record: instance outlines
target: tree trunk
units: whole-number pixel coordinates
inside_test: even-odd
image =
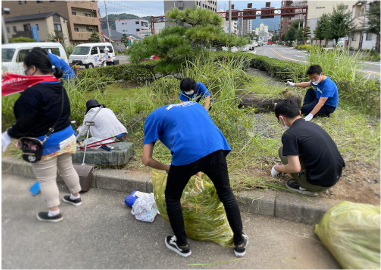
[[[380,53],[380,34],[377,34],[376,43],[375,51],[379,53]]]

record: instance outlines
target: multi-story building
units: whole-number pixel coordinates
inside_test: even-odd
[[[222,11],[224,10],[220,10],[221,13],[217,13],[223,18],[223,23],[222,27],[225,33],[237,34],[238,32],[238,24],[236,20],[231,20],[230,28],[230,32],[229,30],[229,26],[228,13],[224,12]]]
[[[348,42],[349,49],[359,50],[360,49],[366,50],[364,49],[371,49],[375,47],[377,40],[377,35],[371,33],[367,33],[367,27],[368,19],[367,14],[371,5],[377,1],[357,1],[352,7],[352,14],[353,22],[355,29]]]
[[[67,18],[67,25],[70,41],[74,43],[87,42],[93,32],[98,33],[101,37],[101,32],[97,1],[45,1],[2,1],[2,8],[10,8],[10,14],[4,14],[3,16],[5,20],[10,17],[24,16],[34,14],[52,12],[57,12],[64,17]]]
[[[260,27],[259,28],[255,28],[255,33],[258,37],[258,40],[265,41],[267,41],[269,37],[268,26],[263,24],[264,23],[260,23]]]
[[[150,22],[146,20],[140,19],[124,19],[122,20],[117,20],[115,21],[116,31],[121,33],[137,35],[141,30],[150,30]]]
[[[69,34],[67,24],[68,19],[64,17],[57,12],[48,12],[46,13],[40,13],[20,16],[8,17],[4,21],[6,28],[6,34],[8,38],[24,37],[33,38],[37,38],[37,41],[43,42],[46,41],[51,41],[51,38],[57,38],[59,39],[68,45],[69,43]],[[32,27],[36,25],[37,31],[37,37],[34,37],[32,33]]]
[[[243,36],[244,35],[248,33],[252,33],[252,20],[250,19],[242,19],[242,17],[239,21],[239,34]]]
[[[164,13],[172,8],[177,8],[181,10],[185,9],[186,8],[192,8],[196,6],[200,8],[207,9],[216,12],[217,10],[217,0],[187,0],[183,1],[164,1]]]

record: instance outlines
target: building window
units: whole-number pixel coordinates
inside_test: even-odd
[[[40,25],[36,24],[37,29],[39,32],[39,26]]]
[[[74,11],[72,11],[72,15],[76,15],[76,12]]]
[[[10,28],[8,27],[6,27],[7,33],[10,33]]]
[[[316,7],[316,9],[324,9],[326,7]]]
[[[43,3],[43,1],[37,1],[37,3]]]
[[[31,29],[30,24],[25,24],[23,25],[24,31],[31,31]]]
[[[16,34],[17,30],[16,26],[13,26],[13,30]]]
[[[79,32],[79,28],[74,28],[75,33],[76,32]]]
[[[136,32],[139,32],[140,30],[141,29],[136,29]]]
[[[93,29],[89,28],[86,28],[86,32],[93,32]]]
[[[365,11],[365,8],[361,8],[360,16],[363,16]]]
[[[371,34],[373,33],[367,33],[366,36],[366,40],[372,40],[373,35]]]
[[[91,14],[87,13],[84,13],[84,16],[89,17],[91,17]]]
[[[57,31],[62,32],[61,24],[54,24],[54,30]]]
[[[22,1],[19,1],[19,5],[22,5]]]
[[[356,39],[356,34],[353,34],[352,39],[352,41],[356,41],[357,37]]]
[[[139,24],[139,21],[135,21],[135,24]]]

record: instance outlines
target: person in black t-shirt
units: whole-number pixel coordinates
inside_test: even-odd
[[[318,125],[314,123],[306,121],[302,117],[297,103],[290,99],[285,99],[276,104],[275,109],[275,114],[282,126],[287,129],[282,136],[282,142],[283,146],[279,148],[279,156],[283,165],[278,164],[274,165],[271,171],[271,175],[275,178],[280,172],[289,173],[294,177],[296,181],[287,181],[287,188],[305,195],[313,196],[317,196],[317,192],[321,192],[327,190],[337,183],[341,175],[342,169],[345,165],[344,161],[335,143],[326,131]]]

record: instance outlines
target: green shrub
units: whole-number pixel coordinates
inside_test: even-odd
[[[151,90],[152,90],[156,93],[161,93],[175,95],[179,95],[180,93],[180,81],[176,78],[171,76],[169,77],[163,77],[159,79],[154,81],[150,86]]]
[[[11,38],[9,39],[9,43],[15,43],[30,42],[37,42],[36,40],[31,38],[25,37],[19,37],[15,38]]]

